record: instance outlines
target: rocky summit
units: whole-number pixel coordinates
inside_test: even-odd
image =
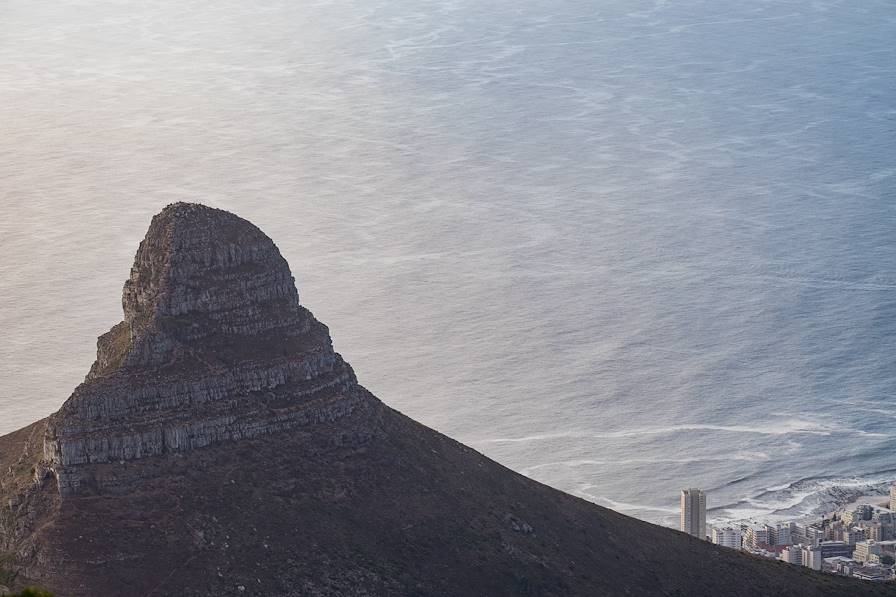
[[[230,213],[195,205],[173,204],[154,218],[138,252],[123,294],[124,320],[98,339],[97,359],[85,381],[48,424],[43,456],[63,495],[108,492],[129,488],[130,462],[155,456],[188,452],[217,443],[288,431],[322,421],[335,421],[356,409],[364,397],[352,371],[333,350],[327,328],[302,307],[288,266],[272,241],[254,226]]]
[[[10,588],[37,584],[61,596],[384,595],[893,595],[889,587],[830,576],[720,548],[675,531],[639,521],[539,484],[392,410],[359,385],[351,368],[333,349],[327,328],[301,305],[289,267],[272,241],[251,223],[225,211],[183,203],[168,206],[153,219],[122,292],[124,319],[99,338],[96,361],[85,379],[56,414],[0,439],[0,585]]]

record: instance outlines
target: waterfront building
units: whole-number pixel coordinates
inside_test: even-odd
[[[794,542],[792,538],[794,525],[793,523],[784,523],[768,527],[768,541],[769,545],[778,546],[783,546],[790,545]]]
[[[712,530],[712,542],[715,544],[734,549],[741,549],[742,541],[742,535],[739,528],[728,527],[720,528],[714,527]]]
[[[705,492],[699,489],[691,488],[681,490],[680,504],[681,508],[680,519],[680,530],[694,536],[704,540],[707,538],[706,531],[706,499]]]
[[[770,545],[769,534],[769,527],[766,525],[753,525],[749,527],[748,526],[744,540],[746,544],[755,549],[756,548],[764,547]]]
[[[890,495],[889,506],[891,511],[896,511],[896,485],[891,486],[889,494]]]
[[[802,543],[807,545],[816,546],[825,539],[825,530],[819,526],[820,522],[815,524],[797,524],[793,526],[792,539],[793,543]]]
[[[870,505],[864,504],[856,506],[853,510],[845,512],[842,517],[843,523],[847,526],[855,525],[860,521],[867,520],[871,520],[873,513],[873,507]]]

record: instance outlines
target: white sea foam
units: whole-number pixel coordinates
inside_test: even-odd
[[[790,421],[790,422],[751,426],[737,425],[687,424],[658,427],[646,427],[634,429],[599,432],[569,432],[536,434],[519,437],[497,438],[490,438],[470,441],[475,444],[535,442],[569,439],[588,439],[621,438],[654,435],[674,434],[698,431],[711,431],[778,436],[785,435],[829,435],[833,433],[854,433],[886,437],[886,434],[877,434],[854,429],[839,429],[835,426],[803,421]]]
[[[604,506],[611,508],[620,512],[630,512],[634,511],[643,512],[655,512],[667,514],[677,512],[676,508],[659,507],[642,504],[629,503],[611,499],[605,496],[596,495],[588,491],[597,486],[589,484],[585,484],[580,486],[573,491],[574,494]]]
[[[768,453],[756,451],[740,451],[735,453],[721,455],[671,458],[662,456],[656,456],[636,458],[619,458],[599,460],[590,459],[550,462],[538,464],[520,469],[519,473],[530,476],[536,471],[549,468],[574,468],[592,466],[601,467],[609,465],[623,465],[621,466],[644,464],[658,465],[669,464],[689,464],[711,462],[743,461],[748,462],[763,462],[771,459]]]
[[[712,519],[717,522],[753,520],[792,520],[807,516],[819,516],[833,511],[855,501],[862,496],[879,496],[878,500],[887,494],[888,489],[896,480],[896,475],[890,473],[863,478],[808,479],[771,487],[754,497],[746,497],[735,503],[713,508]],[[870,502],[876,501],[869,497]]]

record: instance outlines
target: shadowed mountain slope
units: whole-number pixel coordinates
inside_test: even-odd
[[[8,554],[0,563],[15,584],[38,583],[62,596],[243,595],[274,596],[313,595],[871,595],[894,594],[888,587],[814,573],[804,568],[757,559],[625,516],[534,482],[387,407],[359,385],[349,365],[333,350],[327,328],[301,306],[289,268],[272,241],[253,225],[227,212],[190,204],[173,204],[154,217],[123,292],[124,320],[99,339],[97,359],[86,378],[56,414],[0,439],[0,553]]]

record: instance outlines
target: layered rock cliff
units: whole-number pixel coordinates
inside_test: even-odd
[[[354,410],[363,398],[351,369],[333,350],[327,328],[302,307],[288,265],[272,241],[253,225],[228,212],[190,204],[174,204],[155,216],[138,252],[122,297],[124,320],[98,339],[97,359],[84,382],[48,424],[44,449],[45,466],[58,478],[61,494],[108,491],[125,482],[128,475],[90,465],[123,462],[169,453],[189,451],[216,443],[285,431],[324,420],[335,420]]]
[[[358,384],[350,367],[333,350],[327,329],[302,307],[288,267],[274,244],[253,225],[229,213],[197,205],[174,204],[155,217],[139,249],[123,294],[124,319],[99,339],[97,358],[87,377],[57,413],[0,440],[0,584],[41,584],[63,597],[188,595],[196,597],[330,595],[789,595],[793,596],[894,594],[892,588],[822,575],[801,568],[754,558],[624,516],[534,482],[385,406]]]

